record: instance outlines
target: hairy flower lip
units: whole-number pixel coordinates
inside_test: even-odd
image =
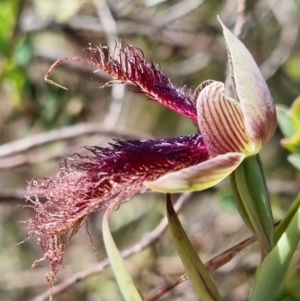
[[[135,86],[139,92],[143,93],[153,100],[172,110],[181,115],[185,116],[193,121],[197,121],[197,114],[192,92],[185,89],[185,87],[178,88],[173,85],[165,72],[161,69],[159,65],[155,66],[153,62],[148,63],[145,59],[142,50],[133,46],[128,45],[123,49],[120,44],[116,44],[119,54],[115,56],[115,51],[111,51],[107,46],[97,46],[91,43],[87,49],[90,51],[90,59],[78,57],[64,58],[57,61],[50,67],[44,78],[46,82],[66,90],[67,88],[56,83],[49,78],[52,71],[58,66],[66,61],[70,60],[84,62],[101,70],[112,76],[114,78],[99,88],[103,88],[118,83],[129,84]]]
[[[171,82],[164,71],[162,71],[160,67],[146,61],[143,52],[138,48],[128,45],[123,49],[119,48],[119,53],[116,59],[109,49],[110,48],[94,46],[91,43],[89,48],[92,61],[98,64],[99,68],[104,71],[113,76],[114,79],[107,83],[105,86],[113,84],[115,82],[120,82],[126,84],[131,84],[138,88],[143,93],[147,95],[151,99],[157,101],[161,104],[178,113],[193,120],[197,119],[195,106],[193,103],[191,93],[187,92],[184,87],[177,89]],[[104,52],[104,51],[107,48],[107,59]]]
[[[106,208],[112,201],[121,203],[128,200],[138,193],[146,192],[146,187],[142,184],[146,180],[154,180],[166,173],[194,165],[207,159],[208,152],[201,136],[197,134],[172,138],[168,138],[144,140],[130,140],[124,141],[116,140],[107,147],[85,147],[91,154],[86,156],[76,155],[69,165],[67,161],[61,164],[60,171],[53,177],[36,179],[30,182],[27,188],[28,193],[32,198],[28,197],[26,206],[35,210],[35,216],[26,222],[29,229],[28,239],[35,234],[39,235],[39,243],[44,253],[44,257],[38,260],[34,264],[45,259],[50,260],[51,270],[47,275],[47,279],[52,287],[57,272],[62,265],[65,246],[87,220],[91,213]],[[42,196],[47,202],[42,203],[38,200]]]

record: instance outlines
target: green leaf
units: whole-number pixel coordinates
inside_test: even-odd
[[[296,269],[295,274],[296,274],[294,278],[293,276],[293,279],[287,279],[285,286],[286,290],[290,296],[293,296],[293,301],[300,301],[300,274],[296,266],[295,271]]]
[[[296,154],[288,156],[289,163],[290,161],[299,171],[300,169],[300,155],[297,155]]]
[[[300,129],[300,96],[298,96],[293,103],[291,109],[290,109],[292,113],[292,115],[298,123],[298,129]]]
[[[286,138],[291,138],[299,131],[297,123],[291,116],[289,111],[287,107],[281,105],[277,105],[279,106],[276,106],[277,112],[278,123],[281,130],[283,134]]]
[[[33,58],[34,54],[34,47],[32,42],[30,38],[28,36],[19,40],[18,43],[17,43],[13,53],[13,58],[17,66],[20,66],[25,67],[30,63]]]
[[[5,56],[9,56],[11,52],[10,46],[12,41],[12,39],[13,31],[16,25],[17,17],[16,19],[18,10],[21,5],[18,1],[5,0],[1,0],[0,19],[1,26],[0,27],[0,58],[2,53]]]
[[[283,146],[291,152],[296,154],[300,154],[300,128],[297,133],[292,137],[290,138],[282,139],[281,142],[282,146]]]
[[[258,154],[245,159],[240,166],[236,169],[231,177],[231,185],[237,205],[237,207],[245,223],[257,238],[260,244],[263,257],[269,253],[273,246],[274,233],[273,218],[267,189],[262,165]]]
[[[104,244],[106,249],[107,255],[110,261],[112,269],[116,278],[118,285],[123,297],[127,301],[146,301],[137,288],[134,283],[125,265],[125,263],[118,249],[117,248],[110,231],[109,224],[109,216],[117,202],[110,205],[105,212],[102,225],[103,231],[103,236]]]
[[[213,281],[200,259],[197,253],[193,247],[185,232],[173,207],[170,195],[167,193],[167,198],[166,205],[167,215],[169,223],[169,227],[175,247],[181,259],[187,273],[198,296],[204,301],[223,301]]]
[[[291,221],[296,213],[300,206],[300,192],[299,192],[292,204],[290,206],[288,210],[283,218],[280,222],[275,231],[274,238],[275,244],[277,243],[280,238],[286,230]]]
[[[266,257],[260,266],[257,272],[254,283],[252,291],[250,296],[249,301],[262,301],[271,300],[275,297],[277,292],[285,277],[290,263],[297,246],[300,239],[300,209],[298,208],[297,212],[296,212],[286,230],[281,236],[276,245],[272,250]]]
[[[300,70],[298,67],[300,63],[300,55],[296,54],[291,56],[290,56],[286,63],[284,65],[284,69],[285,71],[288,75],[291,78],[296,82],[300,81]]]

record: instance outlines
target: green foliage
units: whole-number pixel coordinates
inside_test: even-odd
[[[169,227],[174,244],[177,251],[180,257],[191,282],[192,282],[194,288],[200,298],[205,301],[223,301],[214,282],[211,277],[208,273],[204,265],[200,259],[196,251],[192,245],[181,224],[179,219],[173,207],[170,195],[167,193],[166,202],[166,210],[168,218],[169,223]]]
[[[116,278],[118,285],[123,297],[124,297],[125,301],[146,301],[142,295],[137,288],[134,282],[126,268],[124,260],[115,244],[109,228],[109,216],[111,212],[116,204],[113,203],[106,211],[103,218],[103,223],[102,227],[103,231],[103,239],[104,243],[107,253],[107,255],[110,261],[112,269]]]
[[[296,82],[299,82],[300,80],[300,70],[298,67],[300,63],[300,55],[298,54],[294,54],[296,55],[291,56],[287,63],[286,63],[284,67],[285,70],[291,78],[293,80]]]
[[[26,68],[32,60],[34,53],[31,39],[27,36],[22,37],[18,36],[17,21],[20,7],[18,1],[4,1],[1,3],[0,18],[1,25],[0,32],[0,59],[3,65],[0,76],[0,91],[4,92],[11,103],[12,106],[19,110],[25,106],[26,100],[24,95],[30,84],[26,72]]]
[[[258,268],[253,287],[249,300],[250,301],[256,301],[275,300],[278,293],[278,289],[282,286],[292,259],[296,250],[298,243],[300,240],[300,217],[299,196],[295,201],[297,204],[298,208],[287,227],[280,237],[276,245]]]
[[[279,126],[285,138],[281,140],[282,146],[288,150],[293,154],[288,157],[288,159],[296,168],[300,170],[300,96],[294,102],[290,109],[285,106],[277,106],[277,110]]]

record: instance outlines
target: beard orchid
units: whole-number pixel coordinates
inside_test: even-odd
[[[276,127],[276,116],[273,101],[267,86],[253,58],[245,47],[220,21],[221,27],[226,41],[231,77],[237,100],[224,95],[224,83],[209,80],[201,84],[193,93],[183,88],[176,88],[163,71],[152,63],[146,62],[141,51],[131,45],[119,50],[117,57],[107,48],[90,45],[91,60],[75,57],[70,60],[84,61],[109,74],[113,79],[104,86],[120,83],[132,85],[151,99],[188,118],[196,125],[198,133],[180,137],[163,139],[115,141],[106,148],[95,146],[85,148],[91,153],[85,157],[78,155],[73,157],[71,163],[63,162],[58,173],[53,177],[34,179],[27,187],[29,207],[35,209],[35,216],[26,223],[29,229],[28,238],[35,234],[39,234],[39,241],[45,256],[39,260],[48,259],[51,265],[51,271],[47,276],[48,281],[52,284],[55,276],[62,264],[65,246],[87,220],[92,212],[105,209],[113,199],[121,203],[127,201],[136,194],[145,192],[148,188],[162,192],[177,192],[203,190],[216,184],[233,172],[248,157],[258,154],[261,148],[272,136]],[[48,78],[52,69],[67,59],[62,59],[52,66],[46,76],[46,81],[60,87]],[[40,197],[47,198],[45,203],[40,202]]]

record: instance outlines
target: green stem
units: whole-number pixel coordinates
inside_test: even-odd
[[[231,185],[237,207],[245,223],[254,234],[256,235],[261,247],[262,257],[263,258],[270,252],[274,245],[274,237],[273,218],[270,204],[269,197],[263,170],[259,155],[255,155],[245,159],[230,177]]]

